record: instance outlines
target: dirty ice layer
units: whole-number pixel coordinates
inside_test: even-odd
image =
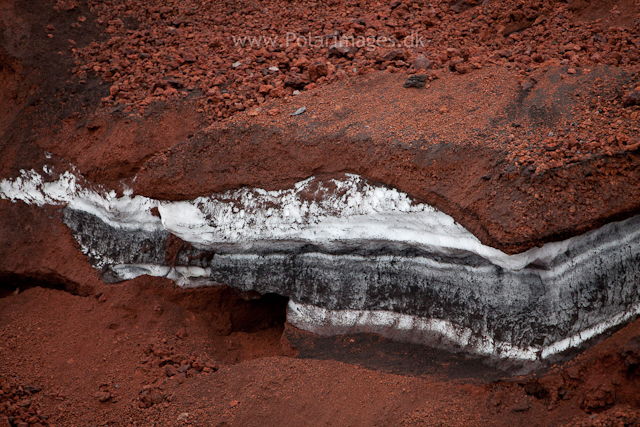
[[[83,185],[69,171],[52,180],[30,170],[14,180],[0,181],[0,197],[29,203],[65,205],[64,220],[85,253],[108,281],[126,280],[142,274],[170,277],[183,287],[221,283],[243,290],[277,293],[291,298],[288,321],[295,326],[318,333],[375,332],[400,339],[433,343],[452,343],[470,352],[527,360],[544,358],[573,347],[638,314],[640,274],[640,216],[610,224],[586,234],[511,256],[487,246],[447,215],[396,190],[370,183],[355,174],[324,181],[310,178],[286,190],[241,189],[181,202],[160,201],[130,194],[120,196]]]

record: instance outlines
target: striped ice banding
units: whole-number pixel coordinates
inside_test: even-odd
[[[142,274],[170,277],[183,287],[224,283],[239,289],[289,296],[288,323],[321,335],[371,331],[394,338],[516,360],[540,360],[574,347],[612,327],[628,321],[638,314],[640,275],[640,216],[614,223],[576,237],[511,256],[487,246],[449,216],[394,189],[370,183],[355,174],[324,181],[312,177],[280,192],[245,188],[184,201],[160,201],[127,193],[121,196],[90,186],[70,171],[52,178],[50,172],[23,171],[20,177],[0,182],[0,197],[39,205],[54,204],[64,205],[64,220],[87,256],[107,281],[127,280]],[[165,240],[172,233],[191,245],[180,250],[173,266],[166,263]]]

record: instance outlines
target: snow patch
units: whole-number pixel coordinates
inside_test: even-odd
[[[580,236],[560,242],[549,243],[540,248],[533,248],[520,254],[510,255],[481,243],[479,239],[459,224],[450,216],[428,205],[417,202],[398,190],[371,184],[358,175],[351,175],[323,182],[311,177],[286,190],[268,191],[257,188],[246,188],[200,197],[190,201],[161,201],[134,195],[129,191],[120,197],[115,194],[85,183],[67,170],[55,180],[45,180],[37,171],[23,171],[16,179],[5,179],[0,182],[0,198],[39,205],[62,205],[94,215],[112,227],[123,229],[153,231],[166,230],[197,247],[204,249],[218,243],[241,243],[269,240],[290,240],[320,243],[377,240],[410,244],[446,254],[462,251],[476,254],[503,268],[519,271],[531,263],[547,263],[570,248]],[[157,208],[161,218],[152,214],[152,208]],[[51,168],[44,168],[51,175]]]

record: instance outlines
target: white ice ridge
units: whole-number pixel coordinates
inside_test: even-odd
[[[533,361],[547,358],[579,345],[615,326],[619,325],[640,314],[640,304],[634,305],[631,309],[603,321],[574,335],[543,347],[521,347],[495,339],[487,335],[475,332],[468,328],[460,326],[446,320],[423,317],[381,310],[331,310],[309,304],[297,303],[291,300],[288,302],[287,322],[296,327],[319,335],[332,335],[368,332],[415,343],[432,345],[438,342],[443,347],[459,346],[479,355],[486,356],[495,356],[514,360]]]
[[[204,249],[218,243],[241,243],[265,240],[289,240],[320,243],[378,240],[411,244],[446,253],[458,250],[473,252],[506,269],[519,270],[533,262],[550,260],[566,251],[580,236],[560,242],[549,243],[540,248],[533,248],[520,254],[510,255],[481,243],[479,239],[459,224],[450,216],[428,205],[415,202],[406,194],[395,189],[369,183],[359,175],[347,175],[342,179],[320,181],[312,177],[298,183],[286,190],[272,191],[256,188],[244,188],[197,198],[190,201],[161,201],[127,192],[122,196],[90,185],[69,171],[62,173],[55,181],[51,177],[51,168],[45,168],[46,179],[34,170],[22,172],[18,178],[0,180],[0,198],[39,205],[60,204],[95,215],[110,226],[123,229],[152,231],[165,229],[197,247]],[[152,208],[157,208],[161,217],[152,215]]]

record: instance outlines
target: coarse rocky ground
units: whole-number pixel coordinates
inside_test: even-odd
[[[165,199],[184,199],[245,185],[279,189],[312,175],[335,176],[350,172],[399,189],[452,215],[485,243],[511,253],[587,231],[605,223],[640,213],[640,1],[343,1],[102,1],[0,0],[0,178],[16,177],[20,170],[52,165],[63,171],[72,165],[88,180],[119,192],[128,185],[138,194]],[[631,323],[567,362],[525,377],[515,377],[475,360],[366,335],[316,338],[285,324],[283,298],[242,294],[226,287],[182,291],[166,280],[146,277],[115,285],[105,285],[77,248],[56,207],[39,208],[0,199],[0,426],[89,425],[640,425],[639,322]],[[402,87],[410,75],[418,87]],[[304,106],[303,114],[289,115]]]

